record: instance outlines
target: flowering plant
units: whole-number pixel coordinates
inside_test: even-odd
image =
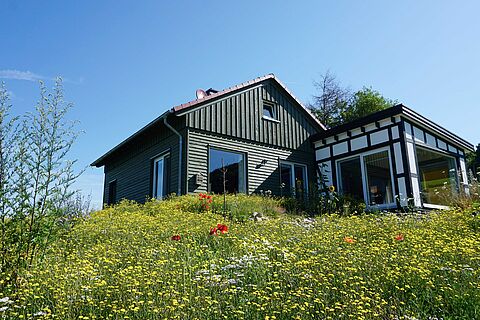
[[[210,230],[209,234],[212,235],[218,235],[219,233],[224,234],[228,232],[228,226],[224,224],[217,224],[217,226],[215,227],[211,227]]]

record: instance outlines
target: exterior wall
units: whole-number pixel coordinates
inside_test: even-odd
[[[294,150],[301,150],[306,151],[310,150],[310,136],[319,132],[319,127],[301,107],[273,80],[269,80],[231,95],[219,99],[209,104],[198,107],[186,114],[186,123],[189,128],[201,130],[228,137],[244,140],[253,141],[257,143]],[[278,121],[263,119],[263,101],[273,102]]]
[[[178,167],[179,163],[178,158],[178,137],[162,124],[136,138],[135,142],[130,144],[119,153],[112,156],[105,166],[104,197],[104,203],[108,203],[108,191],[109,183],[116,179],[117,183],[116,200],[127,199],[139,202],[144,203],[146,199],[152,195],[152,160],[166,151],[170,151],[169,193],[176,192],[178,185]],[[179,129],[182,135],[186,135],[186,129]],[[178,122],[175,127],[180,126]]]
[[[416,147],[420,147],[454,157],[456,162],[456,167],[458,174],[457,179],[459,183],[459,187],[468,192],[468,181],[465,160],[465,150],[461,147],[450,142],[445,138],[440,136],[425,128],[420,123],[415,123],[408,119],[404,119],[404,133],[409,165],[409,170],[412,189],[412,193],[414,200],[416,206],[420,207],[424,205],[422,202],[420,191],[420,178],[417,166],[416,151]]]
[[[328,179],[327,184],[331,184],[338,187],[337,174],[337,161],[349,157],[379,150],[388,150],[391,158],[391,165],[393,173],[393,186],[394,196],[399,196],[401,206],[407,206],[407,197],[409,186],[406,177],[407,171],[405,167],[406,161],[404,149],[405,149],[402,132],[402,124],[399,116],[382,119],[362,126],[352,128],[336,135],[330,136],[315,142],[315,147],[316,161],[320,172]]]
[[[440,135],[402,115],[397,115],[369,123],[350,128],[344,132],[333,134],[315,142],[316,161],[320,171],[327,178],[328,182],[338,187],[337,176],[337,161],[345,158],[386,147],[389,149],[393,171],[395,196],[399,197],[399,205],[403,207],[408,205],[408,199],[412,197],[415,207],[423,207],[421,192],[419,172],[416,152],[416,148],[420,147],[455,157],[456,167],[459,173],[458,178],[461,187],[468,191],[468,184],[465,160],[465,154],[466,150],[459,145],[454,143],[445,136]]]
[[[223,136],[216,134],[204,131],[189,129],[188,134],[187,163],[188,163],[187,178],[188,192],[207,192],[208,180],[208,147],[215,147],[227,150],[241,152],[246,155],[247,169],[247,189],[249,194],[258,192],[261,190],[271,190],[274,194],[281,195],[279,161],[281,160],[293,162],[307,165],[307,172],[309,183],[316,183],[315,164],[314,152],[312,148],[308,151],[286,149],[241,139]],[[202,175],[204,182],[200,185],[196,185],[196,175]]]

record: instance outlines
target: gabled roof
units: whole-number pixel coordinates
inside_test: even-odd
[[[91,164],[91,166],[99,167],[104,165],[106,158],[130,142],[136,137],[150,128],[156,125],[170,114],[174,114],[180,116],[195,110],[200,107],[225,96],[225,95],[234,93],[248,88],[268,80],[273,80],[298,104],[320,129],[327,130],[327,129],[311,112],[308,108],[301,103],[299,99],[295,97],[291,91],[273,74],[267,74],[267,75],[259,77],[208,95],[201,99],[197,99],[174,107],[168,110],[132,135],[100,157]]]
[[[421,125],[456,144],[470,151],[474,151],[474,146],[470,143],[455,134],[423,116],[402,104],[398,104],[390,108],[371,114],[367,116],[329,129],[323,132],[317,134],[311,137],[312,141],[316,141],[368,124],[389,117],[401,115],[417,124]]]
[[[294,96],[292,92],[273,74],[267,74],[267,75],[259,77],[234,86],[228,88],[223,90],[216,93],[213,93],[201,99],[197,99],[177,106],[172,108],[172,112],[183,114],[187,113],[195,107],[205,104],[205,102],[210,102],[225,95],[244,89],[270,79],[274,80],[279,86],[287,92],[287,93],[308,115],[321,129],[325,130],[327,129],[311,112],[306,106],[304,106],[300,100]]]

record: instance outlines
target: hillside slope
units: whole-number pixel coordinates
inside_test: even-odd
[[[445,319],[476,318],[480,317],[480,273],[479,218],[466,213],[452,211],[422,216],[367,215],[350,217],[326,216],[312,219],[282,214],[259,221],[231,222],[211,213],[194,213],[183,210],[185,202],[198,200],[192,197],[158,203],[152,202],[144,206],[126,203],[95,213],[57,243],[25,276],[17,293],[7,287],[0,302],[0,317],[14,318],[109,319],[145,319],[168,318],[187,319],[246,318],[250,319],[333,318],[361,319],[366,318],[441,317]],[[214,227],[220,229],[211,235]]]

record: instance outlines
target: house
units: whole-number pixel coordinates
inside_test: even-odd
[[[218,92],[212,89],[205,91],[197,90],[197,99],[170,109],[95,161],[91,165],[104,168],[105,177],[104,192],[104,203],[111,204],[125,198],[141,202],[151,197],[160,199],[171,193],[179,194],[205,192],[223,193],[223,173],[226,180],[225,190],[229,193],[256,193],[269,190],[278,195],[287,195],[307,191],[311,183],[316,183],[317,178],[315,153],[310,138],[326,129],[289,91],[275,76],[270,74]]]
[[[387,209],[412,205],[425,208],[444,208],[446,204],[445,191],[455,191],[461,188],[468,193],[468,183],[465,159],[465,154],[473,150],[473,145],[403,105],[398,105],[357,120],[324,131],[313,137],[317,162],[323,177],[336,187],[339,192],[364,201],[371,208]]]
[[[276,195],[303,195],[322,178],[323,182],[336,187],[339,192],[364,201],[369,208],[389,209],[409,205],[409,197],[417,207],[443,208],[445,203],[438,190],[464,188],[468,193],[465,154],[474,149],[471,144],[403,105],[398,105],[346,124],[329,129],[319,122],[274,75],[270,74],[221,91],[212,90],[197,90],[197,99],[170,109],[95,161],[91,165],[105,168],[104,203],[113,204],[123,198],[143,202],[149,198],[161,199],[171,193],[181,194],[205,192],[220,193],[256,193],[269,190]]]

